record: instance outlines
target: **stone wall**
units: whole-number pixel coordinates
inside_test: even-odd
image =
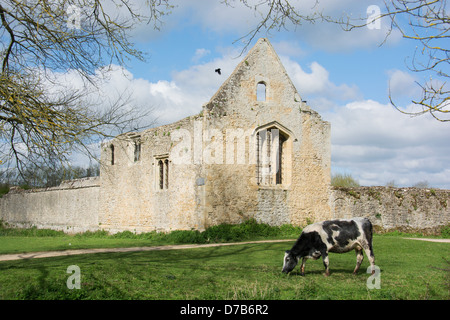
[[[61,230],[68,233],[73,233],[98,230],[99,225],[98,221],[99,199],[99,178],[86,178],[63,182],[60,186],[49,188],[25,190],[15,187],[11,188],[10,192],[4,195],[0,200],[0,219],[11,226],[18,227],[30,227],[45,228],[57,230]]]
[[[332,193],[331,200],[334,218],[347,218],[360,216],[369,218],[372,222],[376,231],[382,232],[396,230],[413,232],[417,231],[430,234],[439,233],[440,228],[450,224],[450,190],[409,188],[375,187],[360,187],[358,188],[333,188]]]
[[[427,234],[439,233],[441,227],[450,225],[450,190],[407,188],[373,187],[361,187],[357,188],[332,188],[330,200],[333,218],[368,217],[372,222],[376,232],[384,232],[396,230],[414,232],[418,231]],[[98,177],[78,180],[67,181],[57,187],[52,188],[25,190],[14,188],[0,199],[0,219],[12,226],[19,227],[29,227],[33,226],[58,230],[71,233],[104,229],[100,220],[100,186]],[[273,189],[261,189],[258,194],[258,215],[254,216],[260,222],[275,225],[290,223],[287,215],[286,202],[288,191]],[[173,229],[180,228],[190,225],[195,229],[203,229],[202,226],[194,226],[196,219],[188,216],[184,219],[193,221],[170,221],[172,217],[164,217],[169,221],[152,221],[157,225],[147,226],[149,230],[159,229],[163,231],[166,223],[174,223]],[[239,223],[250,215],[242,211],[242,220],[238,220],[231,216],[222,217],[221,222]],[[116,228],[105,228],[113,232],[129,230],[130,223],[123,222],[121,226],[117,220]],[[303,225],[318,219],[311,216],[305,216]],[[143,229],[134,231],[141,232],[145,230],[144,224],[150,221],[141,221]],[[174,212],[174,216],[184,217]]]

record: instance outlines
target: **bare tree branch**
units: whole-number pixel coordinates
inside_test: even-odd
[[[411,115],[420,115],[428,112],[437,120],[445,122],[450,121],[449,115],[450,110],[448,77],[449,77],[450,50],[448,45],[450,36],[450,18],[448,12],[447,0],[384,0],[384,10],[379,15],[373,16],[366,12],[357,18],[351,13],[344,14],[338,17],[326,15],[318,9],[321,0],[316,0],[312,8],[293,7],[292,1],[284,0],[263,0],[255,2],[247,0],[238,1],[254,12],[254,15],[260,17],[256,26],[243,36],[235,41],[243,41],[245,45],[241,53],[245,51],[251,42],[259,33],[298,27],[305,23],[327,22],[339,25],[343,30],[348,31],[367,27],[371,28],[373,24],[384,22],[386,34],[380,46],[385,43],[394,30],[399,31],[403,38],[417,42],[417,48],[408,64],[408,68],[415,73],[433,74],[434,78],[418,84],[423,91],[423,99],[410,101],[420,109],[418,111],[406,112],[396,105],[391,95],[389,95],[391,102],[398,110]],[[232,6],[237,0],[221,0],[225,5]]]
[[[126,61],[131,58],[143,59],[142,53],[134,48],[129,32],[140,22],[154,23],[154,28],[159,28],[164,15],[169,14],[172,7],[167,0],[148,0],[146,12],[136,10],[135,3],[130,0],[113,0],[109,1],[95,0],[3,0],[0,6],[0,59],[2,68],[0,75],[0,161],[15,166],[22,172],[29,163],[67,162],[74,149],[83,150],[90,155],[89,144],[121,132],[148,127],[152,122],[142,123],[142,119],[147,119],[151,109],[145,111],[133,105],[129,93],[124,92],[114,100],[101,99],[97,101],[92,100],[92,96],[99,95],[97,72],[106,72],[105,66],[114,64],[126,67]],[[84,86],[76,88],[64,83],[54,74],[69,72],[75,72],[85,81]]]

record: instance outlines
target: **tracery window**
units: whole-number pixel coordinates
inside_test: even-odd
[[[256,179],[258,185],[264,185],[268,186],[273,185],[280,185],[288,183],[287,174],[289,164],[288,161],[288,144],[289,136],[285,133],[276,127],[271,127],[269,128],[259,130],[256,135]]]

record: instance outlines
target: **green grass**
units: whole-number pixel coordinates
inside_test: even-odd
[[[323,276],[323,265],[321,260],[307,262],[305,277],[300,276],[297,268],[289,275],[281,274],[283,254],[293,243],[244,244],[222,247],[125,253],[108,253],[0,262],[0,299],[276,299],[449,299],[449,261],[450,245],[446,243],[436,243],[408,240],[397,237],[374,235],[375,264],[381,268],[381,289],[369,290],[366,285],[369,274],[365,274],[368,264],[366,257],[358,276],[351,275],[355,264],[355,253],[330,254],[331,275],[327,278]],[[81,272],[81,289],[67,289],[66,282],[70,275],[66,270],[70,265],[77,265]]]
[[[290,248],[292,243],[243,244],[223,247],[160,251],[91,254],[0,262],[0,299],[273,299],[437,299],[448,300],[450,287],[449,264],[450,243],[434,243],[402,239],[410,234],[395,232],[388,234],[374,236],[374,247],[377,265],[381,270],[381,289],[369,290],[366,285],[369,274],[365,274],[368,264],[366,256],[358,276],[351,275],[355,264],[355,253],[330,254],[331,277],[324,278],[322,259],[307,262],[305,277],[300,276],[297,269],[288,276],[281,273],[282,261],[285,250]],[[169,244],[223,242],[270,239],[293,239],[298,237],[302,229],[289,226],[273,227],[250,220],[240,225],[222,225],[209,228],[205,232],[191,231],[177,231],[166,234],[153,232],[142,234],[124,232],[112,235],[100,231],[69,235],[56,231],[35,229],[10,229],[0,224],[0,254],[8,253],[89,248],[147,246]],[[66,283],[69,276],[66,269],[72,265],[80,266],[81,273],[81,289],[68,290]],[[442,236],[449,237],[449,227],[442,229]]]

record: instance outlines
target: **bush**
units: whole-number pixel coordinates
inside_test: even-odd
[[[34,237],[60,237],[65,236],[65,235],[63,231],[59,231],[48,229],[38,229],[38,228],[34,226],[30,228],[10,228],[6,226],[1,221],[0,226],[0,236],[11,236]]]
[[[0,184],[0,198],[5,194],[7,194],[9,192],[10,188],[8,184]]]
[[[361,186],[359,184],[351,175],[347,174],[342,174],[336,173],[338,174],[333,174],[331,178],[331,185],[335,187],[343,187],[348,188],[357,187]]]
[[[445,226],[441,227],[441,237],[446,238],[450,238],[450,225]]]
[[[194,243],[198,244],[205,243],[205,239],[199,231],[195,230],[177,230],[170,232],[167,236],[171,242],[184,244],[185,243]]]
[[[109,234],[107,231],[103,230],[99,230],[95,231],[87,231],[83,233],[79,233],[75,235],[76,237],[83,238],[103,238],[108,236]]]

